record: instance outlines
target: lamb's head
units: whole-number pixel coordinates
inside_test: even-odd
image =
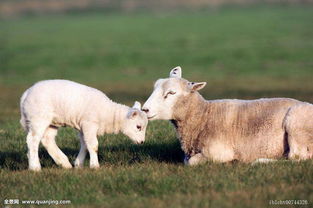
[[[142,111],[141,110],[141,105],[140,103],[136,101],[133,107],[129,109],[128,113],[127,113],[125,121],[123,122],[122,131],[122,132],[130,138],[134,143],[141,144],[145,141],[145,135],[146,129],[148,122],[147,115]]]
[[[158,119],[165,120],[169,120],[173,119],[173,113],[177,102],[179,98],[184,97],[188,97],[193,93],[203,88],[206,84],[206,82],[201,82],[197,83],[188,81],[182,78],[182,71],[180,66],[173,68],[170,72],[169,78],[161,79],[156,81],[154,86],[154,90],[151,95],[145,103],[142,110],[146,112],[149,120],[154,120]]]

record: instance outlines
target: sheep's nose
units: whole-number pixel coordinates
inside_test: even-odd
[[[144,142],[145,141],[141,141],[140,144],[143,144]]]
[[[146,108],[142,108],[142,112],[143,111],[146,113],[150,112],[148,111],[150,110]]]

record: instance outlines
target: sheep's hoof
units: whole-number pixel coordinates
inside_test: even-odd
[[[260,164],[264,163],[263,164],[272,162],[276,162],[278,160],[266,158],[259,158],[257,159],[253,162],[252,161],[252,165]]]
[[[199,153],[189,158],[188,162],[187,160],[187,165],[192,166],[196,166],[202,164],[206,162],[206,158],[204,157],[203,156],[201,153]]]

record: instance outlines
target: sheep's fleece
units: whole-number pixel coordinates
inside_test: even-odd
[[[175,127],[183,150],[186,156],[185,161],[187,164],[194,165],[210,160],[221,162],[235,161],[252,162],[257,160],[262,161],[270,161],[284,157],[295,160],[312,158],[313,154],[313,105],[305,102],[287,98],[269,98],[254,100],[239,100],[235,99],[217,100],[206,100],[197,92],[207,84],[204,82],[190,82],[180,77],[182,72],[180,67],[175,67],[170,73],[170,77],[156,81],[153,92],[146,102],[143,106],[142,110],[146,112],[149,119],[154,120],[158,119],[171,120]]]

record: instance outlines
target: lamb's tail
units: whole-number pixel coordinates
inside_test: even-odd
[[[23,108],[23,104],[25,100],[28,95],[28,94],[29,93],[27,89],[23,94],[20,100],[20,110],[21,116],[20,123],[24,129],[25,130],[27,131],[28,127],[27,126],[27,121],[25,117],[25,114]]]

